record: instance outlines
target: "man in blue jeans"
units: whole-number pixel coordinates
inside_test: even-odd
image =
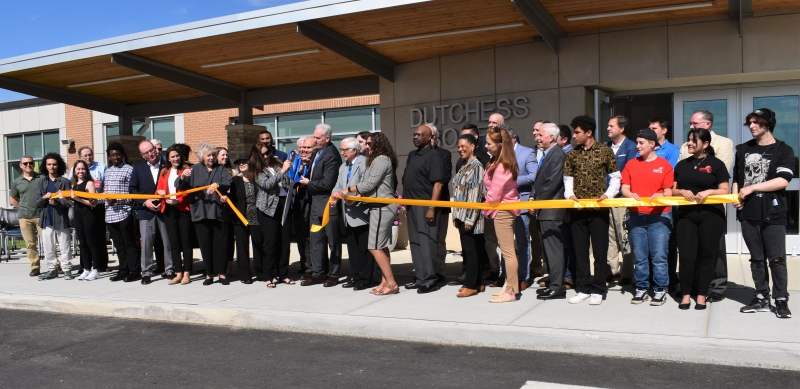
[[[667,260],[668,244],[672,224],[671,215],[671,207],[654,207],[630,207],[627,211],[627,229],[635,260],[635,293],[631,303],[640,304],[648,300],[648,290],[650,286],[650,268],[652,264],[654,288],[654,295],[650,305],[658,306],[663,305],[666,299],[669,280]],[[637,200],[646,197],[655,198],[661,196],[671,196],[674,177],[672,166],[668,161],[655,153],[655,148],[659,145],[656,133],[650,127],[640,131],[637,137],[636,146],[639,156],[628,162],[622,172],[621,189],[623,196]]]

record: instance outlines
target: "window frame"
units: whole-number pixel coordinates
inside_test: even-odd
[[[13,181],[11,173],[13,169],[10,164],[14,163],[19,164],[22,156],[26,154],[26,137],[33,135],[39,135],[42,157],[47,154],[45,151],[45,134],[55,134],[61,139],[60,130],[56,128],[57,129],[52,129],[28,132],[10,134],[6,134],[4,143],[6,156],[10,157],[9,149],[8,148],[9,138],[21,137],[22,141],[22,152],[20,158],[6,160],[6,165],[9,189]],[[38,160],[34,157],[35,169],[38,170],[38,165],[41,161],[41,158]],[[57,152],[60,154],[60,144]]]

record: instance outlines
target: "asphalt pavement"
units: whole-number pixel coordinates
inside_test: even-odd
[[[435,345],[431,344],[274,331],[37,312],[20,310],[0,310],[0,388],[106,388],[153,387],[366,388],[386,387],[397,388],[492,388],[551,387],[556,384],[606,388],[681,388],[766,387],[783,388],[800,387],[800,373],[792,371],[644,360],[492,348]]]

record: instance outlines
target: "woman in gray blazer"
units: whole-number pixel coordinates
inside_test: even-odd
[[[396,181],[394,173],[397,167],[397,159],[387,137],[382,133],[374,133],[368,138],[367,143],[370,147],[370,153],[366,162],[367,168],[360,183],[346,188],[339,193],[340,198],[342,196],[358,194],[364,197],[395,198]],[[397,204],[370,204],[370,229],[368,241],[368,247],[383,273],[382,283],[370,293],[378,295],[397,294],[399,290],[392,273],[390,253],[388,249],[391,238],[391,228],[396,217],[397,209]]]
[[[190,194],[190,208],[191,218],[194,223],[206,274],[206,278],[202,285],[211,285],[215,275],[219,277],[219,284],[228,285],[230,281],[226,279],[227,261],[227,243],[228,233],[227,229],[230,222],[230,211],[226,202],[227,196],[220,197],[212,187],[208,189]],[[217,163],[216,156],[216,150],[211,143],[204,142],[197,147],[196,154],[201,163],[193,165],[191,169],[184,170],[179,179],[179,191],[213,184],[217,185],[220,193],[227,193],[231,183],[231,177],[224,166]]]
[[[263,273],[256,275],[257,280],[266,282],[267,287],[274,288],[276,284],[276,277],[280,277],[280,281],[289,284],[295,283],[288,276],[288,257],[285,261],[281,259],[282,236],[282,210],[284,209],[286,196],[281,196],[281,188],[291,188],[292,181],[287,173],[293,162],[289,159],[282,163],[275,155],[275,150],[272,146],[259,142],[251,148],[250,162],[247,169],[258,173],[254,181],[257,189],[256,208],[258,209],[257,218],[263,237],[264,244],[261,269]]]

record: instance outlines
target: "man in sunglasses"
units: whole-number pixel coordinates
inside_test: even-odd
[[[36,232],[37,227],[40,235],[42,231],[38,226],[39,216],[41,209],[37,206],[34,191],[36,187],[36,183],[40,177],[34,170],[34,162],[32,156],[26,155],[21,158],[19,166],[22,171],[22,175],[18,176],[12,183],[10,187],[10,201],[12,206],[18,209],[18,216],[21,232],[26,243],[26,252],[31,265],[31,270],[28,276],[35,277],[40,275],[40,260],[37,243]]]

